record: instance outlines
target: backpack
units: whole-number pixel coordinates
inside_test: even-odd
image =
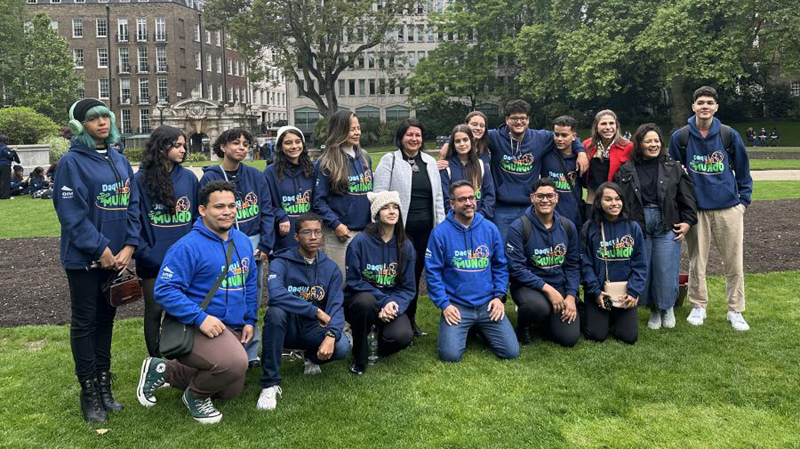
[[[678,135],[678,141],[680,157],[680,163],[685,165],[687,148],[689,137],[689,125],[685,125],[677,131]],[[720,135],[722,139],[723,147],[731,159],[734,157],[734,153],[731,148],[732,142],[731,127],[723,124],[720,127]]]
[[[520,217],[523,227],[523,247],[526,246],[530,238],[532,231],[532,224],[530,220],[525,213]],[[566,218],[562,216],[559,216],[562,228],[563,228],[569,240],[572,238],[572,227],[570,226],[571,222]]]

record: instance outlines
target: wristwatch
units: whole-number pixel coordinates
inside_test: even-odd
[[[335,338],[336,336],[336,335],[332,330],[328,330],[325,332],[325,336],[328,337]]]

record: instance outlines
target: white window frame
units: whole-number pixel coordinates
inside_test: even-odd
[[[72,21],[72,37],[75,38],[83,38],[83,19],[81,18],[73,18]]]

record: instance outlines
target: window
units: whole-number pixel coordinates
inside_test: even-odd
[[[304,91],[305,87],[305,83],[303,80],[299,80],[298,83],[298,98],[302,97],[303,96],[301,92]]]
[[[223,93],[223,87],[221,84],[217,86],[217,101],[222,101]]]
[[[147,42],[147,20],[144,18],[138,18],[136,22],[136,40],[139,42]]]
[[[106,78],[102,79],[98,79],[98,97],[101,99],[108,99],[110,96],[110,86],[109,79]]]
[[[201,53],[199,52],[195,52],[195,66],[196,70],[202,70],[202,60]]]
[[[78,18],[73,18],[72,21],[72,37],[75,38],[82,38],[83,36],[83,26],[82,19]]]
[[[50,3],[53,4],[60,4],[61,2],[61,0],[50,0]]]
[[[366,81],[363,79],[359,79],[358,82],[358,95],[361,96],[365,96],[366,94]]]
[[[792,82],[790,85],[790,92],[792,96],[800,96],[800,81],[795,81],[797,82]]]
[[[138,49],[138,72],[145,73],[149,71],[148,56],[147,47],[141,46]]]
[[[375,68],[375,54],[373,53],[369,53],[367,54],[368,64],[368,68],[372,69]]]
[[[108,36],[108,23],[106,18],[97,18],[96,21],[96,37],[100,38],[104,38]]]
[[[168,85],[167,78],[158,78],[157,83],[157,101],[160,103],[164,102],[168,102]]]
[[[417,53],[417,57],[418,61],[421,61],[426,58],[426,52],[424,51],[418,51]]]
[[[73,54],[74,66],[76,69],[80,69],[84,68],[84,53],[83,49],[79,49],[75,48],[77,49],[73,49]]]
[[[222,43],[221,41],[222,37],[221,31],[216,31],[216,45],[221,47]]]
[[[391,95],[395,95],[396,93],[396,84],[397,84],[395,79],[389,79],[388,90],[388,94]]]
[[[402,106],[394,106],[386,108],[386,123],[400,121],[410,117],[410,109],[406,107]]]
[[[37,0],[27,0],[27,4],[36,4],[37,2]]]
[[[385,79],[381,79],[379,80],[378,91],[379,95],[385,95],[386,91],[386,81]]]
[[[397,33],[397,40],[398,42],[402,42],[406,39],[404,39],[404,33],[405,27],[406,26],[402,25],[398,28]]]
[[[213,94],[214,92],[212,83],[208,83],[206,87],[207,87],[207,98],[213,100]]]
[[[121,104],[131,104],[131,86],[129,78],[120,78],[120,100]]]
[[[85,82],[83,82],[78,86],[77,91],[77,96],[80,100],[81,99],[85,98]]]
[[[232,60],[228,60],[227,70],[227,74],[229,75],[233,75],[233,73]]]
[[[270,97],[269,95],[270,101],[268,102],[274,105],[275,103],[275,92],[270,92]]]
[[[130,109],[122,109],[121,112],[122,118],[121,123],[120,132],[124,134],[132,132],[131,111]]]
[[[227,102],[233,102],[233,96],[234,94],[233,87],[229,87]]]
[[[213,71],[212,70],[212,56],[209,54],[207,54],[206,57],[206,70],[209,72]]]
[[[178,19],[178,37],[181,39],[185,39],[185,23],[183,19]]]
[[[376,107],[369,106],[365,106],[356,109],[355,112],[356,116],[360,119],[376,118],[379,119],[380,117],[380,109]]]
[[[408,52],[408,56],[407,59],[408,63],[408,67],[411,68],[415,67],[416,63],[416,61],[415,52],[411,51],[412,52]]]
[[[369,81],[368,79],[369,89],[369,95],[372,96],[376,95],[376,88],[375,81],[374,79],[370,79]]]
[[[117,42],[128,42],[128,23],[127,19],[118,19],[118,29]]]
[[[148,109],[140,109],[139,113],[140,115],[140,129],[141,133],[148,133],[151,131],[150,110]]]
[[[211,44],[212,42],[211,37],[211,33],[210,31],[206,31],[206,42],[207,44]]]
[[[425,34],[425,29],[424,25],[417,25],[416,38],[417,42],[423,42]]]
[[[160,73],[164,73],[168,71],[167,60],[167,53],[165,47],[156,47],[157,58],[157,62],[156,71]]]
[[[303,132],[308,134],[313,133],[314,127],[316,123],[320,118],[320,115],[316,108],[302,107],[294,111],[295,117],[295,126]]]
[[[345,80],[340,79],[339,81],[338,79],[338,95],[341,96],[345,96],[346,94],[345,84]]]
[[[108,66],[109,61],[108,50],[107,48],[98,48],[97,50],[97,54],[98,68],[107,68]]]
[[[119,62],[118,73],[130,73],[129,50],[127,47],[120,47],[119,50]]]
[[[58,31],[58,21],[56,20],[51,20],[50,24],[50,28],[56,31]]]
[[[166,25],[166,18],[155,18],[155,40],[158,42],[163,42],[167,40]]]
[[[414,36],[415,26],[413,25],[409,25],[408,28],[407,36],[407,41],[409,42],[413,42],[414,40]]]
[[[200,42],[201,38],[200,40],[201,33],[200,24],[196,24],[195,28],[194,37],[194,41],[199,42]]]
[[[186,52],[185,48],[180,48],[179,51],[179,63],[181,68],[185,68],[186,66]]]
[[[138,82],[139,82],[139,90],[138,94],[139,98],[139,104],[150,104],[149,89],[149,79],[145,78],[140,78]]]
[[[222,58],[219,56],[217,56],[216,61],[216,72],[221,74],[222,72]]]

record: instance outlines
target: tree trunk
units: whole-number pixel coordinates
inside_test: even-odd
[[[690,107],[684,92],[685,78],[683,75],[678,75],[673,78],[670,88],[670,92],[672,99],[672,103],[670,110],[671,121],[674,129],[677,129],[684,126],[687,122]]]

